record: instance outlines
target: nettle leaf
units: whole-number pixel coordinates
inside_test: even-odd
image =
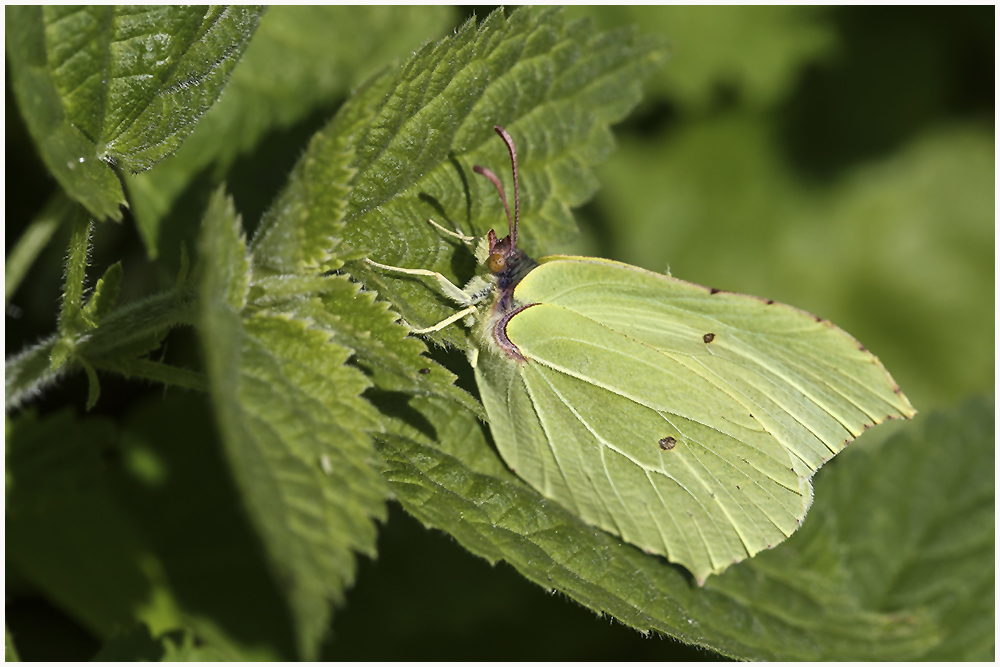
[[[226,94],[208,111],[175,157],[158,165],[154,170],[125,179],[134,213],[150,257],[158,256],[160,228],[175,202],[198,176],[207,173],[215,184],[221,181],[237,158],[253,151],[268,133],[287,129],[323,109],[331,109],[372,72],[397,58],[406,56],[431,36],[443,34],[452,26],[452,9],[443,7],[333,6],[274,6],[268,10],[226,88]]]
[[[816,502],[802,529],[782,545],[736,566],[699,588],[683,569],[647,554],[589,526],[558,505],[540,497],[499,463],[471,416],[421,408],[429,422],[419,429],[400,423],[376,441],[386,464],[385,473],[404,508],[430,527],[444,529],[470,551],[491,561],[506,560],[527,578],[548,589],[559,591],[599,613],[607,613],[642,632],[653,630],[742,659],[796,660],[983,659],[992,651],[993,530],[992,401],[980,399],[905,427],[889,442],[857,444],[816,477]]]
[[[426,396],[435,395],[443,397],[485,419],[485,413],[481,404],[468,393],[454,385],[456,375],[424,354],[428,349],[419,338],[409,336],[406,328],[398,323],[398,317],[385,301],[376,301],[376,293],[363,290],[346,275],[308,277],[282,276],[259,281],[253,286],[263,290],[260,300],[255,305],[274,308],[311,322],[330,334],[332,341],[354,350],[356,364],[362,368],[381,392],[400,392],[410,395]],[[286,286],[291,294],[282,292]]]
[[[45,162],[63,189],[98,218],[122,219],[119,207],[126,199],[112,165],[119,165],[133,172],[144,170],[174,152],[206,109],[216,100],[256,25],[259,8],[73,6],[69,7],[8,7],[6,27],[14,87],[23,116]]]
[[[352,584],[355,571],[354,551],[374,556],[376,531],[373,519],[384,519],[387,488],[372,464],[374,454],[366,431],[378,430],[378,418],[373,408],[358,395],[371,385],[360,371],[344,365],[352,351],[331,341],[330,334],[286,313],[241,311],[248,291],[250,268],[240,224],[230,201],[220,189],[213,197],[204,220],[201,331],[213,400],[224,445],[247,510],[267,552],[276,580],[281,583],[295,626],[301,656],[314,658],[331,619],[331,604],[343,603],[344,589]]]
[[[500,11],[494,12],[478,27],[470,20],[451,37],[417,52],[397,75],[394,91],[384,99],[363,142],[357,148],[356,175],[345,215],[342,252],[370,252],[372,258],[385,264],[438,271],[459,284],[473,275],[474,259],[468,249],[426,223],[431,217],[444,226],[479,235],[496,226],[505,234],[505,216],[492,185],[471,170],[478,163],[504,174],[510,161],[491,127],[501,123],[516,139],[519,152],[523,237],[529,253],[570,235],[576,228],[569,208],[584,203],[597,188],[589,167],[603,159],[613,146],[608,126],[623,117],[639,101],[641,80],[663,56],[658,43],[626,30],[596,34],[587,21],[565,22],[559,9],[519,9],[506,19]],[[379,272],[359,263],[350,272],[391,302],[414,327],[434,324],[454,311],[436,291],[422,281]],[[464,345],[460,327],[436,333],[435,339]]]
[[[10,563],[50,599],[98,637],[107,637],[120,627],[142,620],[154,628],[169,627],[179,622],[176,604],[163,573],[162,561],[153,554],[138,525],[114,493],[114,479],[120,472],[117,428],[111,420],[103,417],[76,420],[69,409],[40,419],[30,412],[10,422],[7,427],[7,482],[6,533],[9,539],[6,555]]]
[[[541,223],[529,228],[536,241],[565,233],[574,226],[569,207],[581,203],[595,188],[587,168],[611,147],[607,124],[625,114],[639,98],[639,79],[660,56],[654,45],[625,32],[593,36],[585,21],[565,26],[558,11],[522,10],[507,20],[497,11],[478,30],[470,20],[454,37],[424,48],[399,72],[384,72],[372,78],[313,139],[286,187],[263,219],[253,243],[255,305],[286,309],[329,330],[335,340],[357,352],[357,360],[382,391],[441,395],[482,415],[482,408],[452,384],[453,374],[423,356],[423,343],[405,337],[406,328],[393,323],[384,306],[347,284],[302,276],[334,268],[372,248],[380,261],[434,268],[454,277],[456,269],[471,274],[471,252],[426,224],[431,214],[447,223],[453,214],[469,229],[484,233],[502,213],[491,185],[471,196],[469,188],[473,162],[507,164],[507,156],[491,130],[494,122],[520,123],[525,130],[527,172],[523,207]],[[451,312],[440,296],[420,283],[372,271],[360,263],[351,265],[351,274],[371,284],[413,323]],[[426,313],[406,308],[411,295]],[[441,334],[456,343],[463,339],[460,331]]]
[[[327,269],[341,268],[343,262],[335,258],[351,188],[357,171],[354,167],[357,147],[375,116],[376,109],[391,89],[393,78],[383,73],[366,83],[340,110],[331,122],[311,140],[305,155],[298,162],[289,179],[289,183],[263,217],[252,244],[257,273],[301,273],[315,270],[322,266]]]
[[[103,277],[99,279],[92,294],[83,309],[81,314],[86,323],[92,327],[96,327],[101,320],[113,309],[119,295],[123,273],[121,262],[117,262],[107,269]]]
[[[63,364],[53,369],[51,361],[53,352],[61,339],[57,333],[5,359],[5,407],[7,411],[15,410],[27,402],[39,396],[45,389],[53,384],[68,370],[67,365]]]

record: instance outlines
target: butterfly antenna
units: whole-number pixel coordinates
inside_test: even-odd
[[[495,131],[504,141],[510,154],[511,158],[515,198],[515,209],[514,220],[510,235],[512,248],[516,248],[517,235],[519,216],[519,198],[518,173],[516,151],[513,140],[507,132],[501,126],[497,125],[493,127]],[[510,217],[508,211],[508,219]]]
[[[493,183],[499,194],[505,210],[508,220],[508,225],[511,230],[516,229],[512,226],[510,212],[502,185],[498,177],[493,172],[486,168],[478,165],[474,165],[472,170],[476,173],[485,177]]]

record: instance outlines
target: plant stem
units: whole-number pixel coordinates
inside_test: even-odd
[[[16,355],[5,360],[5,409],[9,411],[18,407],[26,401],[41,394],[42,390],[49,386],[65,372],[66,364],[57,369],[50,368],[50,359],[53,348],[60,337],[55,334],[47,339],[33,346],[26,348]]]
[[[92,221],[88,213],[80,207],[72,221],[68,256],[66,266],[66,275],[62,307],[59,323],[59,332],[64,336],[75,334],[81,330],[81,321],[82,298],[88,258]]]
[[[200,374],[135,357],[156,346],[169,329],[176,326],[194,324],[195,295],[188,291],[170,290],[129,304],[108,314],[97,328],[82,334],[68,334],[73,342],[73,355],[85,359],[96,367],[192,389],[205,390],[205,380]],[[69,360],[56,369],[50,367],[52,351],[63,335],[56,334],[36,345],[28,348],[5,361],[5,407],[8,411],[37,396],[64,373],[81,369],[80,365]]]

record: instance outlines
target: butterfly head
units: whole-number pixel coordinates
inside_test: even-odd
[[[499,178],[487,168],[477,165],[472,168],[474,172],[487,178],[497,189],[506,212],[508,220],[509,232],[508,236],[498,239],[492,228],[486,236],[488,245],[484,249],[485,258],[484,262],[488,270],[495,276],[499,276],[510,269],[518,260],[522,254],[517,248],[517,236],[519,216],[519,200],[518,177],[516,151],[513,140],[507,132],[500,126],[495,126],[494,130],[504,140],[511,157],[514,188],[515,212],[512,220],[503,188]]]

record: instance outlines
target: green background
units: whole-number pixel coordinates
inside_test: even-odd
[[[919,412],[955,405],[968,394],[993,390],[994,244],[993,11],[989,8],[707,8],[574,8],[571,15],[593,15],[602,29],[632,23],[668,38],[672,56],[646,85],[646,100],[615,132],[619,147],[597,171],[602,190],[576,214],[582,234],[551,250],[609,257],[714,287],[776,299],[828,318],[858,338],[885,363]],[[716,657],[659,637],[648,638],[526,582],[504,563],[491,567],[390,504],[389,522],[380,530],[377,561],[362,559],[357,584],[336,616],[325,659],[695,659]],[[206,438],[161,448],[175,472],[148,501],[174,523],[171,535],[197,557],[198,531],[231,530],[236,546],[246,530],[233,507],[205,520],[184,522],[200,510],[183,504],[222,462],[211,446],[213,426],[199,399],[104,375],[95,413],[146,443],[169,442],[170,415]],[[251,229],[283,183],[309,137],[333,114],[352,86],[393,57],[405,57],[425,39],[442,37],[469,15],[443,9],[399,38],[398,49],[372,49],[344,67],[351,73],[328,87],[331,93],[287,117],[251,148],[227,161],[223,171],[247,227]],[[99,649],[99,641],[7,567],[7,619],[23,659],[88,659]],[[67,238],[56,236],[7,306],[7,355],[54,329]],[[53,191],[54,184],[37,158],[9,88],[7,92],[7,251]],[[178,262],[168,243],[155,263],[148,260],[141,236],[127,213],[123,224],[103,224],[95,238],[93,276],[124,257],[124,302],[155,290]],[[68,379],[32,406],[42,416],[71,405],[82,416],[87,389],[83,374]],[[183,365],[198,356],[192,334],[179,329],[168,340],[166,360]],[[172,215],[197,219],[210,187],[192,188]],[[143,471],[143,447],[126,448],[128,465]],[[203,493],[231,498],[231,489],[211,488]],[[263,73],[274,86],[285,73]],[[241,589],[237,571],[227,585]]]

